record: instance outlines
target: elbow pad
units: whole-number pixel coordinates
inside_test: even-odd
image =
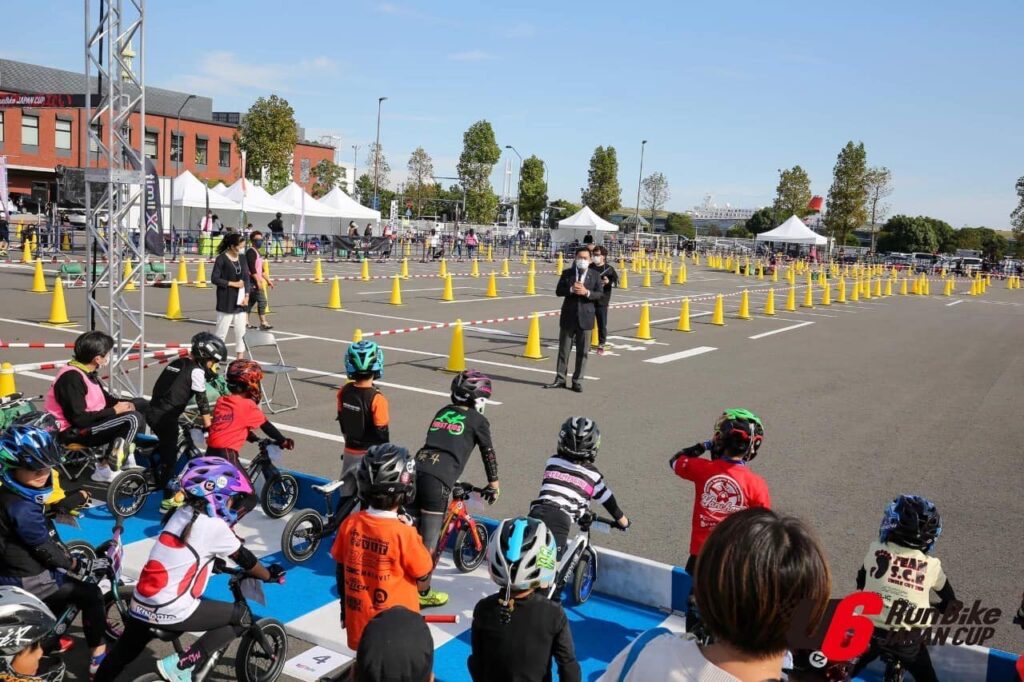
[[[195,394],[195,399],[200,415],[210,415],[211,411],[206,392],[204,392]]]
[[[493,448],[487,448],[481,451],[485,472],[488,482],[492,482],[498,480],[498,471],[496,454]]]
[[[31,548],[31,552],[39,562],[50,568],[68,570],[72,568],[72,559],[64,546],[56,542],[48,541],[41,545]]]
[[[242,546],[233,554],[228,557],[242,568],[247,571],[251,570],[258,562],[257,557],[250,551],[246,547]]]

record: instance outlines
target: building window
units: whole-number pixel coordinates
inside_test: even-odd
[[[89,139],[89,152],[99,152],[99,146],[93,136],[96,138],[102,139],[102,135],[103,133],[101,124],[96,123],[90,126],[92,133]]]
[[[170,160],[175,163],[181,163],[183,160],[183,136],[178,133],[171,133],[171,151]]]
[[[21,144],[27,146],[38,146],[39,138],[39,117],[34,115],[30,115],[22,114],[22,137]]]
[[[196,139],[195,162],[196,166],[206,166],[208,162],[208,140],[197,136]]]
[[[72,121],[58,118],[55,122],[55,148],[62,150],[70,150],[72,147]]]
[[[230,168],[231,150],[231,143],[222,141],[219,144],[219,166],[223,168]]]
[[[145,157],[154,159],[158,158],[158,133],[154,132],[145,132],[144,153]]]

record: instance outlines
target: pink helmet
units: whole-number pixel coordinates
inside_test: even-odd
[[[199,457],[190,461],[181,477],[181,490],[193,500],[206,502],[206,512],[209,516],[219,518],[232,525],[238,520],[238,512],[229,505],[230,498],[240,495],[252,495],[254,491],[248,479],[236,466],[226,459],[218,457]]]

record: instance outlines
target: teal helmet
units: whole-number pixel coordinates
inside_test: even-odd
[[[344,358],[346,374],[351,377],[355,375],[372,373],[375,379],[379,379],[383,376],[384,360],[383,351],[376,342],[365,340],[351,344],[348,348]]]

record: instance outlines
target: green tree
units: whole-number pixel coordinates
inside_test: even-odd
[[[939,242],[932,224],[927,218],[921,216],[913,217],[902,215],[897,215],[887,221],[884,226],[878,240],[878,248],[883,251],[912,252],[925,252],[932,253],[937,251],[939,247]]]
[[[1011,224],[1015,239],[1017,243],[1018,249],[1024,247],[1024,176],[1021,176],[1016,183],[1015,189],[1019,199],[1018,205],[1011,214]]]
[[[769,231],[775,227],[775,219],[776,211],[771,207],[765,207],[756,211],[744,224],[746,231],[756,235]]]
[[[958,248],[980,251],[983,257],[992,261],[1002,260],[1009,250],[1009,243],[1007,239],[990,228],[983,227],[963,228],[957,231],[957,242]]]
[[[598,215],[607,219],[610,214],[619,208],[621,200],[621,189],[618,179],[618,167],[617,154],[615,148],[611,146],[606,147],[598,146],[592,154],[588,176],[588,184],[586,188],[581,190],[582,203],[588,206]]]
[[[372,183],[374,172],[376,172],[378,189],[378,195],[380,195],[380,189],[389,187],[389,180],[390,168],[383,150],[374,142],[369,145],[368,160],[368,168]],[[372,184],[371,185],[371,205],[372,203]],[[381,207],[385,206],[382,200]],[[376,159],[376,171],[374,165]]]
[[[655,172],[642,180],[642,200],[650,212],[650,230],[654,231],[655,220],[657,212],[662,208],[670,197],[670,192],[667,179],[662,172]]]
[[[867,194],[866,176],[867,172],[866,153],[863,142],[855,144],[851,141],[839,152],[834,170],[833,182],[828,193],[827,206],[823,222],[839,244],[845,244],[847,234],[864,224],[867,219]]]
[[[808,205],[812,197],[809,176],[799,164],[790,169],[780,171],[779,181],[777,186],[775,199],[773,205],[777,216],[784,220],[793,215],[803,218],[809,213]]]
[[[958,249],[976,251],[981,252],[983,247],[981,228],[972,228],[966,227],[956,230],[955,238],[955,248]]]
[[[470,126],[464,134],[463,139],[464,146],[457,167],[461,183],[466,190],[467,216],[469,221],[479,223],[488,223],[493,222],[498,205],[498,199],[494,192],[490,182],[490,176],[494,166],[501,156],[501,150],[496,141],[494,130],[488,121],[480,120]]]
[[[723,236],[723,232],[720,226],[716,224],[713,224],[706,228],[706,232],[707,236],[719,237]]]
[[[745,228],[743,223],[738,223],[730,227],[726,232],[726,236],[731,238],[750,239],[753,235]]]
[[[356,192],[359,197],[361,204],[367,207],[371,207],[373,198],[373,178],[367,173],[363,173],[356,181],[355,186]]]
[[[286,101],[274,94],[268,98],[260,97],[249,109],[233,136],[238,148],[247,153],[246,174],[249,179],[260,181],[266,173],[267,181],[265,189],[272,194],[288,184],[291,172],[292,157],[297,139],[297,130],[293,107]]]
[[[893,192],[891,171],[883,166],[868,169],[865,178],[867,193],[867,201],[870,212],[871,246],[871,251],[876,252],[876,234],[879,228],[878,223],[884,219],[889,207],[884,201]]]
[[[408,177],[405,188],[405,197],[413,202],[415,215],[421,215],[424,203],[435,193],[437,185],[433,179],[434,171],[431,156],[421,147],[417,147],[410,156],[407,167],[408,171]]]
[[[322,159],[311,169],[311,173],[316,179],[312,189],[312,195],[316,198],[322,197],[346,179],[346,169],[330,160],[326,159]]]
[[[941,253],[954,253],[957,247],[956,233],[953,227],[944,221],[935,218],[927,217],[921,217],[930,227],[934,235],[937,246],[937,251]]]
[[[539,222],[541,212],[547,204],[547,188],[544,179],[544,162],[534,154],[523,161],[519,186],[519,209],[520,219],[535,224]]]
[[[681,235],[691,239],[694,238],[696,231],[692,218],[688,214],[682,213],[672,212],[667,215],[665,226],[667,233]]]

